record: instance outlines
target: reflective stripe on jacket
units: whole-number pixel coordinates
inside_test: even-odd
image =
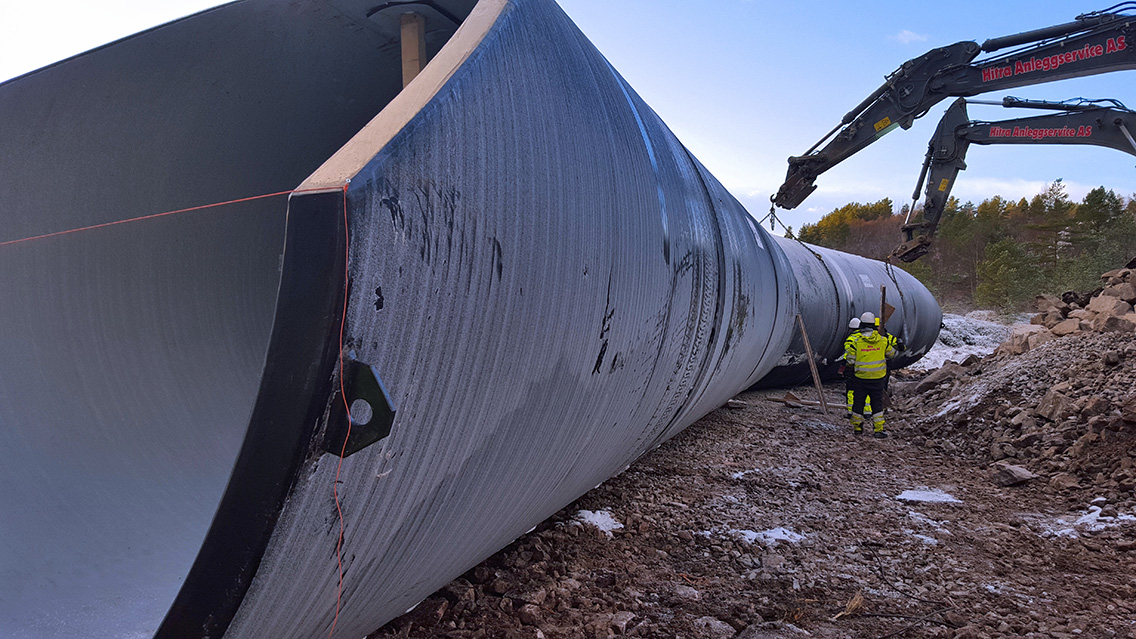
[[[855,333],[845,341],[845,356],[846,362],[854,367],[855,376],[862,379],[881,379],[887,375],[887,360],[898,354],[894,344],[894,338],[884,336],[873,330]]]

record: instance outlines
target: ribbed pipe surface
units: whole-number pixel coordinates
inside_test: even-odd
[[[844,352],[843,342],[850,333],[849,321],[868,311],[879,317],[882,299],[895,309],[884,328],[900,339],[906,347],[892,363],[893,368],[902,368],[921,358],[935,344],[942,322],[941,309],[926,287],[908,273],[892,265],[778,236],[775,240],[785,253],[797,282],[798,304],[820,374],[826,379],[836,378],[840,359]],[[755,386],[776,387],[805,382],[811,377],[803,336],[798,331],[773,370]]]

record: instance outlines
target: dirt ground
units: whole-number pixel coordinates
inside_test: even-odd
[[[831,413],[827,418],[817,406],[773,402],[786,391],[743,392],[741,408],[720,408],[431,597],[371,637],[605,638],[618,636],[741,639],[872,637],[1122,637],[1136,639],[1136,497],[1126,488],[1100,491],[1094,484],[1057,486],[1044,475],[1010,488],[997,485],[991,456],[966,453],[961,441],[944,449],[942,433],[931,439],[927,415],[898,408],[889,415],[890,438],[854,437],[843,415],[842,386],[830,385],[825,390]],[[1005,455],[1020,454],[1010,462],[1031,465],[1028,450],[1007,445]],[[799,397],[816,399],[812,387],[793,390]],[[1128,448],[1124,468],[1131,468],[1136,449]],[[898,397],[897,407],[910,406],[912,398]]]

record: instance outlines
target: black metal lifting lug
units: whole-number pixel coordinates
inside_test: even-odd
[[[326,430],[321,447],[324,451],[345,458],[368,447],[390,435],[396,414],[396,409],[375,367],[346,357],[343,366],[343,387],[346,393],[346,401],[338,388],[333,395]]]

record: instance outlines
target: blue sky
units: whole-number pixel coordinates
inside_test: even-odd
[[[759,219],[769,211],[768,197],[784,180],[787,156],[803,153],[902,63],[935,47],[963,40],[978,41],[1070,21],[1079,13],[1106,8],[1110,3],[1079,0],[959,0],[949,3],[910,3],[900,11],[889,5],[825,1],[768,3],[761,0],[558,0],[567,13],[699,159]],[[207,0],[104,0],[94,1],[55,0],[48,16],[38,4],[7,1],[0,13],[0,81],[146,28],[220,3]],[[1128,197],[1136,191],[1136,157],[1101,148],[1060,146],[972,147],[954,193],[976,202],[992,195],[1030,196],[1058,177],[1076,200],[1100,184]],[[851,201],[868,202],[889,196],[897,205],[909,202],[930,135],[949,102],[944,101],[907,131],[895,131],[818,178],[819,189],[797,210],[779,213],[793,227],[815,220],[835,207]],[[1135,71],[1127,71],[1019,88],[1009,93],[1033,99],[1116,98],[1136,109]],[[998,107],[971,106],[971,117],[997,121],[1028,114]],[[1003,94],[988,94],[981,99],[998,99]]]

